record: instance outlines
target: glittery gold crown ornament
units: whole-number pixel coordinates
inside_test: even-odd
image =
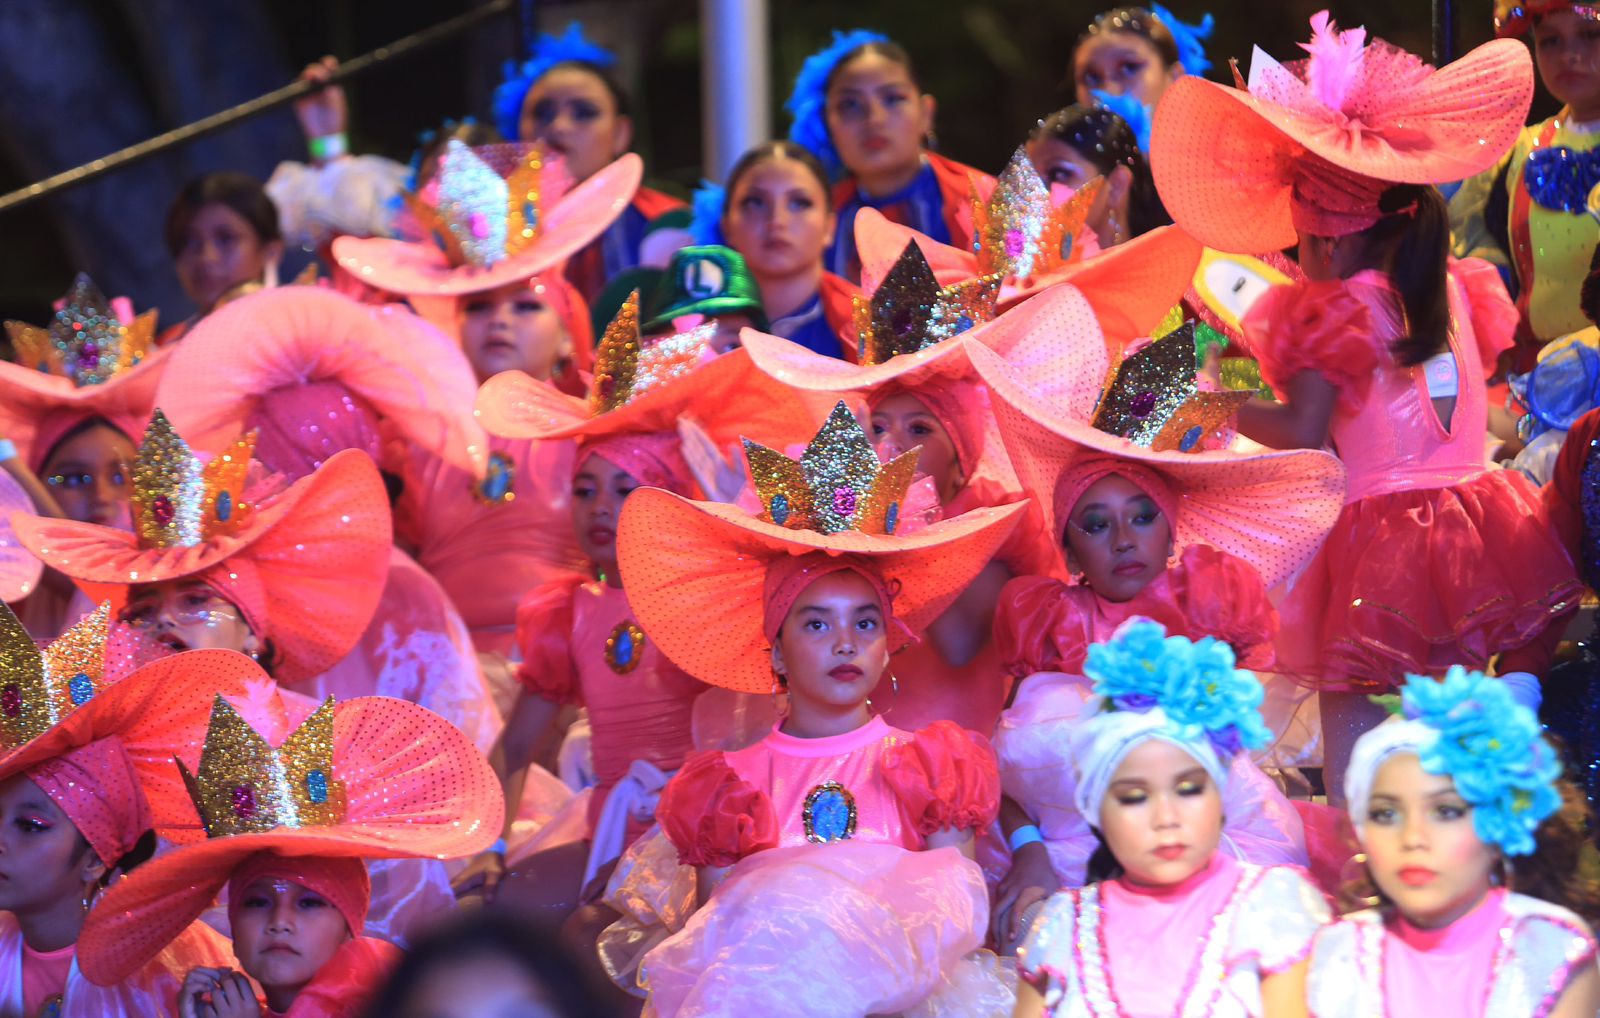
[[[1194,322],[1189,322],[1113,365],[1092,422],[1094,427],[1155,451],[1193,451],[1205,436],[1225,424],[1252,395],[1247,392],[1200,392],[1196,383],[1196,343]]]
[[[974,189],[971,199],[974,218],[974,247],[981,273],[996,273],[1006,278],[1024,280],[1059,269],[1077,256],[1074,242],[1105,182],[1100,178],[1090,181],[1059,207],[1053,203],[1050,190],[1032,165],[1023,148],[1018,148],[986,201]]]
[[[144,435],[133,469],[133,512],[136,532],[145,547],[191,547],[240,528],[252,509],[241,497],[256,440],[255,431],[238,438],[229,449],[203,465],[160,410],[156,409]]]
[[[518,153],[516,159],[502,172],[458,139],[449,140],[441,157],[435,179],[436,199],[432,205],[409,193],[406,201],[424,228],[437,240],[453,266],[469,264],[484,269],[521,252],[539,237],[542,227],[541,202],[544,188],[545,156],[539,148],[500,145],[499,150]]]
[[[347,805],[345,786],[333,778],[334,699],[330,697],[275,749],[219,694],[214,702],[197,771],[192,773],[179,759],[178,766],[209,838],[289,828],[328,826],[342,822]]]
[[[841,400],[797,461],[769,447],[745,439],[743,445],[757,492],[763,506],[761,519],[782,527],[831,534],[851,530],[869,534],[893,534],[897,528],[901,506],[914,477],[920,445],[883,465],[849,407]]]
[[[989,274],[941,288],[921,249],[913,241],[908,244],[871,297],[856,296],[853,303],[854,321],[859,340],[859,358],[861,365],[878,365],[897,355],[913,353],[954,337],[995,317],[1001,274]]]
[[[605,330],[598,348],[589,402],[590,413],[597,416],[623,406],[647,391],[688,372],[712,355],[710,344],[715,335],[717,323],[709,321],[686,332],[647,342],[641,338],[639,328],[639,290],[633,290]]]
[[[153,309],[137,316],[130,322],[122,322],[111,303],[86,274],[80,273],[47,328],[9,320],[4,325],[14,348],[16,363],[67,378],[80,387],[100,384],[141,362],[155,347],[157,315]]]
[[[41,652],[9,608],[0,603],[0,747],[10,751],[45,733],[99,692],[104,685],[104,652],[109,633],[110,605],[105,603],[60,635]]]

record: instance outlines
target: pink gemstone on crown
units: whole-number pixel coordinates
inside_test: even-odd
[[[253,786],[249,784],[244,784],[235,787],[232,792],[232,806],[235,813],[241,818],[248,819],[254,816],[258,810]]]
[[[471,215],[469,221],[470,228],[473,236],[478,239],[483,239],[489,237],[489,224],[487,214],[479,212]]]
[[[1008,258],[1017,258],[1023,251],[1025,244],[1025,239],[1021,229],[1011,229],[1006,232],[1005,239],[1005,250]]]
[[[841,517],[853,516],[857,507],[857,496],[853,489],[846,487],[839,487],[833,492],[832,501],[834,512]]]
[[[8,684],[0,692],[0,713],[9,718],[14,718],[20,715],[22,708],[22,700],[20,688],[17,684]]]
[[[151,512],[158,525],[164,527],[171,523],[175,515],[175,508],[170,498],[164,494],[154,499],[151,505]]]

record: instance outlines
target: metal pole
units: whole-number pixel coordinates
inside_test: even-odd
[[[1456,57],[1457,22],[1455,4],[1454,0],[1432,0],[1433,54],[1433,63],[1437,68],[1453,61]]]
[[[296,79],[293,83],[219,112],[0,196],[0,214],[60,190],[86,182],[111,171],[284,105],[323,86]],[[483,21],[515,11],[516,0],[490,0],[483,6],[358,57],[342,62],[327,84],[342,82],[382,64],[445,40]]]
[[[767,0],[701,0],[703,108],[706,119],[703,131],[703,165],[706,176],[719,182],[744,151],[770,138],[770,54]]]

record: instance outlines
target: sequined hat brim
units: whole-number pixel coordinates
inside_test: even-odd
[[[153,408],[157,385],[173,348],[157,349],[137,365],[99,384],[79,387],[67,378],[0,360],[0,433],[15,442],[29,460],[36,460],[31,447],[42,431],[42,423],[53,414],[66,413],[81,416],[99,415],[115,421],[138,421],[141,427]]]
[[[899,585],[894,614],[916,633],[926,627],[970,584],[1010,535],[1027,502],[973,511],[902,536],[872,535],[852,531],[830,534],[785,528],[765,522],[735,506],[690,500],[658,489],[638,489],[625,502],[618,529],[619,570],[626,578],[629,601],[644,631],[678,667],[708,684],[748,693],[768,693],[773,685],[768,641],[763,633],[763,589],[768,563],[778,557],[814,553],[865,555],[880,561],[885,580]]]

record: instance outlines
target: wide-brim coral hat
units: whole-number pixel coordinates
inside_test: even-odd
[[[543,226],[537,241],[522,251],[483,268],[470,265],[453,266],[442,249],[433,244],[374,238],[339,237],[333,242],[333,254],[339,265],[367,285],[401,295],[454,296],[479,292],[527,280],[567,259],[593,241],[627,208],[642,180],[643,166],[639,156],[629,152],[569,190],[543,211]]]
[[[1120,245],[1031,280],[1026,287],[1004,284],[999,293],[999,306],[1008,311],[1061,283],[1075,286],[1089,298],[1108,338],[1119,344],[1148,334],[1183,296],[1202,255],[1201,245],[1176,227],[1167,226],[1152,230]],[[909,243],[916,242],[941,286],[949,286],[979,275],[978,261],[972,253],[936,241],[902,224],[894,223],[875,210],[865,208],[857,214],[855,230],[863,265],[863,286],[869,293]]]
[[[1005,444],[1023,488],[1039,496],[1049,532],[1059,538],[1062,528],[1050,499],[1060,477],[1080,461],[1108,456],[1130,461],[1161,474],[1179,497],[1181,507],[1174,525],[1177,545],[1203,543],[1236,555],[1256,568],[1269,588],[1289,578],[1316,553],[1343,506],[1346,483],[1343,465],[1335,457],[1316,449],[1241,454],[1225,450],[1189,452],[1151,450],[1095,428],[1069,410],[1039,398],[1019,375],[989,350],[975,346],[970,353],[976,369],[985,380]]]
[[[319,382],[337,383],[368,405],[394,434],[454,465],[481,477],[487,460],[487,437],[470,412],[478,385],[470,364],[456,342],[401,305],[370,306],[323,287],[293,286],[266,290],[235,300],[199,322],[176,348],[157,391],[157,404],[189,444],[216,453],[252,426],[253,415],[276,399],[294,400],[294,390]]]
[[[0,433],[15,443],[30,466],[37,468],[46,452],[39,443],[54,443],[72,424],[96,416],[105,418],[136,438],[151,414],[158,384],[173,349],[165,348],[154,351],[138,364],[100,383],[80,386],[71,379],[0,360]]]
[[[1292,247],[1299,240],[1291,214],[1291,198],[1299,163],[1309,155],[1349,174],[1395,184],[1435,184],[1465,179],[1492,167],[1514,143],[1526,120],[1534,90],[1533,70],[1527,47],[1513,40],[1494,40],[1439,70],[1379,40],[1363,48],[1364,32],[1329,33],[1323,23],[1308,48],[1311,59],[1282,65],[1258,49],[1253,56],[1248,88],[1231,87],[1193,76],[1181,77],[1166,90],[1154,113],[1151,149],[1152,171],[1163,202],[1175,222],[1204,245],[1228,252],[1255,254]]]
[[[484,383],[476,399],[479,422],[492,434],[518,439],[597,438],[611,435],[676,431],[680,418],[692,418],[720,445],[747,435],[771,443],[804,440],[826,416],[834,400],[789,388],[753,365],[748,351],[739,348],[700,363],[685,372],[638,393],[621,406],[599,413],[591,413],[589,401],[565,394],[551,385],[518,371],[501,372]]]
[[[258,503],[238,529],[187,547],[144,547],[135,533],[84,523],[14,513],[10,520],[20,542],[44,563],[73,579],[90,597],[125,604],[128,586],[200,576],[227,564],[226,579],[217,581],[282,655],[275,676],[288,683],[322,673],[350,651],[371,620],[385,585],[392,542],[392,526],[387,490],[368,455],[353,450],[336,453],[317,471]]]
[[[0,602],[18,601],[33,591],[42,575],[43,564],[17,540],[9,519],[14,512],[32,513],[36,510],[27,494],[8,473],[0,470]]]
[[[499,837],[503,823],[503,793],[491,767],[464,734],[446,720],[416,704],[386,697],[359,697],[333,706],[330,787],[342,784],[345,804],[341,819],[327,825],[281,826],[258,833],[228,834],[181,846],[143,865],[107,891],[92,910],[77,944],[77,959],[86,976],[102,985],[115,985],[139,969],[209,907],[240,863],[257,852],[333,858],[455,858],[484,851]],[[201,754],[183,755],[185,765],[194,771]]]
[[[198,755],[214,695],[245,696],[253,683],[272,683],[256,663],[244,655],[228,650],[195,650],[160,658],[118,679],[107,674],[105,684],[40,735],[0,753],[0,782],[101,739],[116,738],[125,750],[149,804],[156,828],[195,827],[199,821],[174,762],[174,755]],[[0,621],[0,626],[17,624],[13,618]]]
[[[618,530],[618,564],[627,585],[629,602],[645,634],[682,670],[708,683],[741,692],[764,693],[771,690],[770,642],[763,633],[763,593],[768,564],[778,558],[817,553],[870,556],[880,567],[883,578],[898,589],[892,610],[914,632],[927,627],[972,582],[1010,534],[1027,502],[974,511],[901,536],[846,531],[828,534],[767,523],[736,506],[690,500],[659,489],[637,489],[624,504]]]

